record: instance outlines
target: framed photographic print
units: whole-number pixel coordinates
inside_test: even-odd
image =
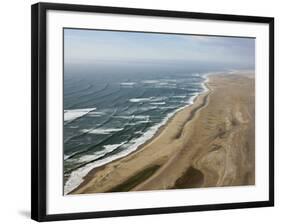
[[[274,18],[175,11],[45,3],[39,3],[32,6],[32,218],[38,221],[44,221],[181,212],[273,206],[274,202]]]

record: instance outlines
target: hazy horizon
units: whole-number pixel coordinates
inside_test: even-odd
[[[255,65],[255,38],[235,37],[211,36],[153,33],[96,30],[72,29],[67,29],[64,29],[64,61],[65,65],[86,65],[101,64],[133,66],[143,65],[155,67],[160,66],[189,66],[193,67],[200,66],[204,63],[207,67],[211,67],[215,69],[254,69]]]

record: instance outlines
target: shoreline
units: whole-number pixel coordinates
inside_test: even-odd
[[[155,135],[130,154],[93,169],[84,177],[84,181],[69,194],[82,194],[111,192],[153,190],[174,189],[197,187],[226,186],[250,185],[255,183],[254,174],[255,170],[254,153],[254,114],[254,79],[252,75],[240,73],[233,75],[218,74],[209,76],[208,82],[203,82],[209,90],[203,92],[196,97],[193,104],[184,107],[172,115],[165,124],[158,129]]]
[[[138,151],[144,147],[145,145],[150,143],[155,138],[159,135],[168,124],[176,115],[176,114],[185,109],[193,106],[199,96],[206,93],[210,91],[210,90],[207,83],[208,83],[209,78],[208,77],[216,73],[207,73],[202,76],[204,80],[201,84],[203,88],[203,90],[202,91],[197,93],[188,100],[186,105],[182,106],[167,114],[165,118],[158,124],[154,126],[150,127],[150,129],[157,128],[155,133],[144,142],[137,146],[136,147],[136,148],[132,150],[128,150],[128,152],[124,151],[125,155],[117,154],[117,158],[113,159],[109,162],[103,163],[103,160],[99,160],[89,163],[89,165],[94,163],[96,162],[100,162],[103,164],[92,167],[94,168],[89,168],[90,171],[86,171],[84,175],[79,176],[80,179],[82,179],[78,185],[70,190],[63,190],[65,191],[65,195],[71,194],[81,187],[85,185],[88,181],[89,180],[89,176],[93,176],[91,173],[95,172],[95,170],[99,170],[101,169],[108,164],[112,162],[117,161],[130,155]],[[85,167],[84,168],[83,166],[82,171],[84,171]],[[156,127],[159,126],[158,128]],[[147,133],[150,131],[146,132]]]
[[[194,97],[189,100],[191,100],[190,104],[188,104],[177,109],[173,112],[170,113],[172,114],[169,118],[169,113],[165,119],[163,120],[167,119],[167,121],[159,127],[153,136],[143,143],[137,147],[134,151],[123,157],[118,158],[110,162],[97,167],[93,168],[84,176],[84,181],[68,193],[65,195],[69,195],[76,194],[75,192],[84,187],[92,180],[97,172],[101,171],[108,165],[115,162],[119,162],[121,160],[134,155],[145,149],[145,147],[159,137],[164,130],[169,124],[177,115],[179,113],[186,110],[190,113],[185,122],[186,123],[190,121],[196,113],[202,107],[204,107],[207,102],[208,95],[212,92],[208,85],[209,78],[210,74],[209,74],[204,77],[205,79],[203,83],[202,81],[203,88],[204,90],[196,95],[192,96]],[[202,101],[203,98],[203,104],[205,105],[201,105]]]

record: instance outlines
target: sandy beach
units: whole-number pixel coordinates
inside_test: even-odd
[[[241,74],[215,75],[210,75],[207,85],[210,89],[197,97],[194,104],[177,112],[155,136],[132,154],[92,170],[85,178],[84,182],[69,194],[86,194],[98,192],[114,192],[171,189],[204,187],[255,185],[255,84],[254,75],[249,73],[239,73]]]

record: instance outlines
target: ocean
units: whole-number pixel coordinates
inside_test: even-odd
[[[158,70],[157,66],[125,65],[118,65],[106,66],[102,63],[96,66],[66,65],[64,71],[64,192],[65,194],[69,193],[82,183],[84,178],[93,168],[101,166],[114,160],[125,156],[135,151],[141,145],[153,137],[159,128],[167,122],[169,118],[175,114],[175,112],[193,103],[194,98],[201,92],[206,90],[204,83],[206,80],[207,71],[199,68],[187,69],[184,68],[176,69],[172,66],[167,65],[163,66]]]

